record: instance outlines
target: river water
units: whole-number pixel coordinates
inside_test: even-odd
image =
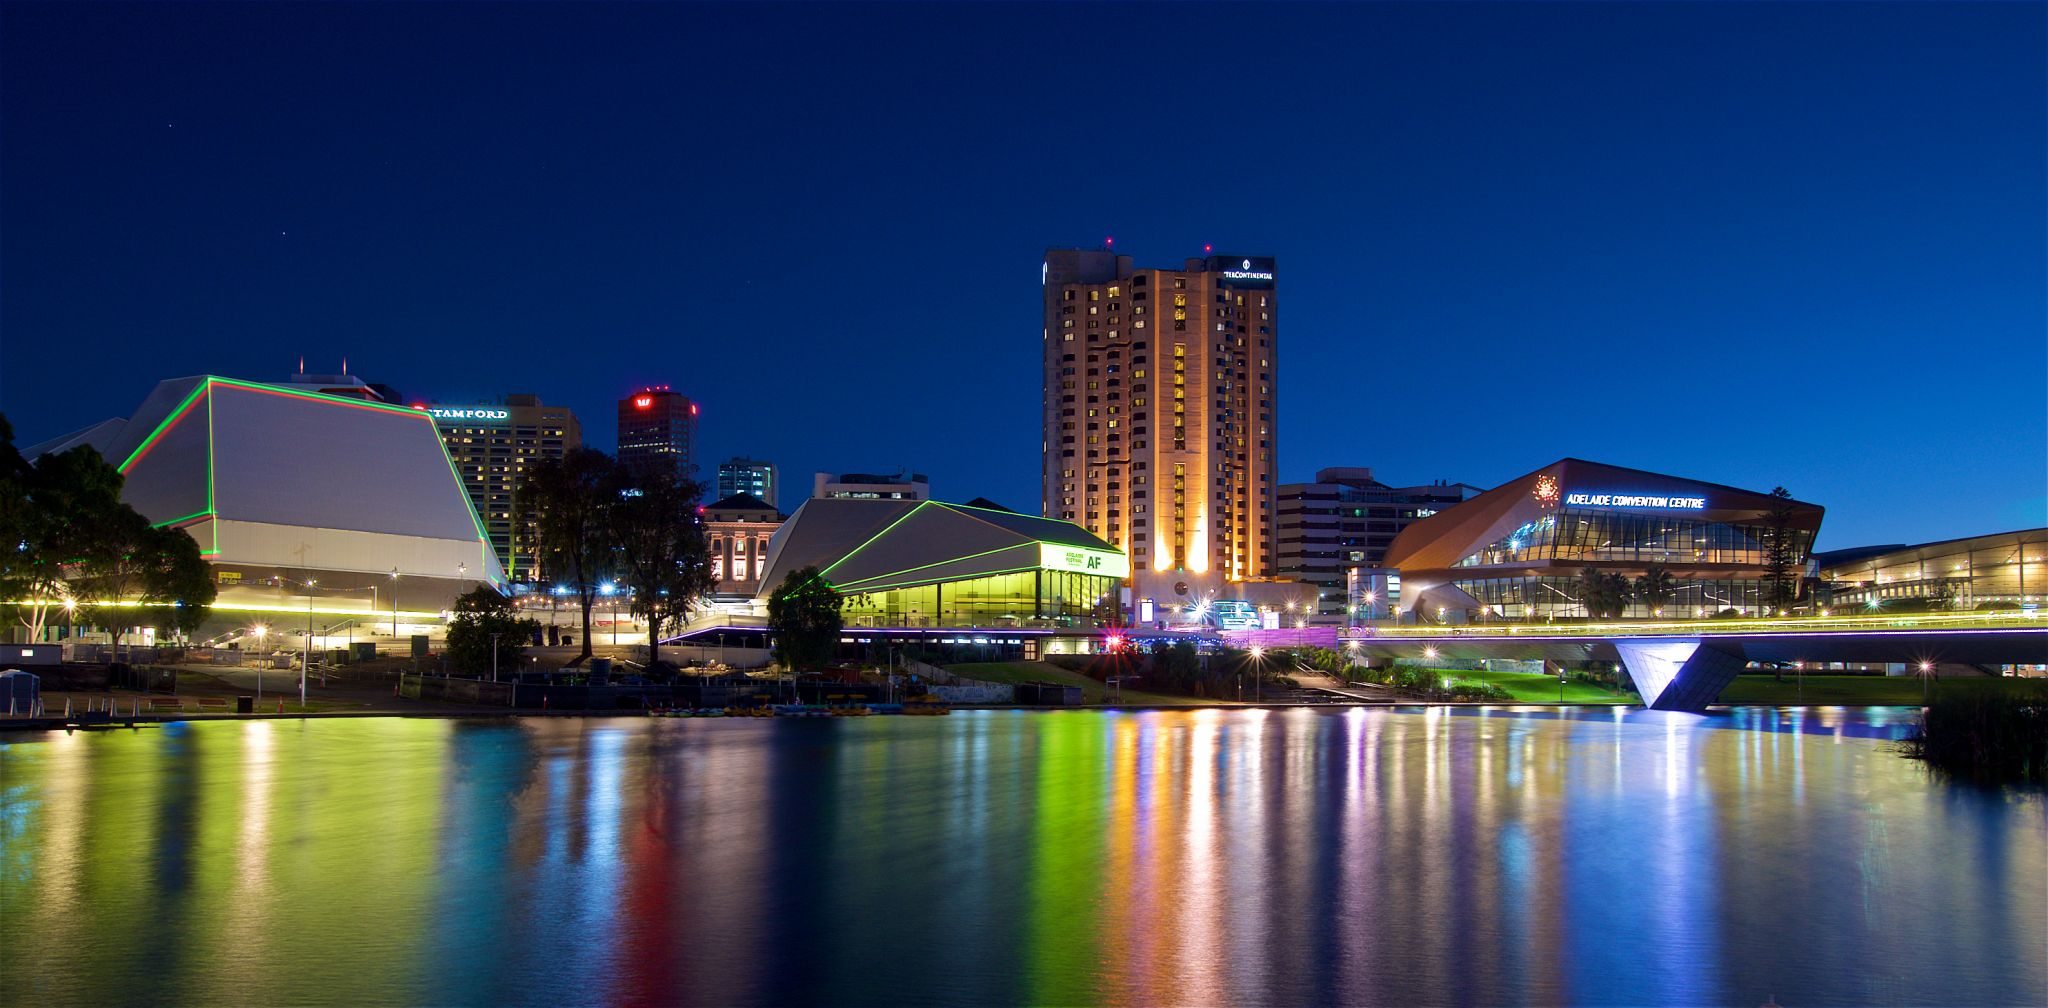
[[[2048,1004],[2048,818],[2040,792],[1989,792],[1946,783],[1888,750],[1908,712],[1750,709],[1703,718],[1652,712],[1331,708],[1178,712],[959,712],[949,717],[731,721],[547,718],[477,721],[391,718],[188,723],[131,731],[0,738],[0,1004],[916,1004],[1309,1005],[1340,1004]]]

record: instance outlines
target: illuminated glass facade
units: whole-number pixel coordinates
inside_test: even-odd
[[[2033,529],[1912,546],[1898,545],[1830,552],[1816,557],[1820,578],[1832,605],[1847,607],[1880,607],[1897,603],[1928,603],[1933,608],[1961,609],[2018,607],[2048,601],[2048,529]]]
[[[1530,521],[1457,562],[1458,567],[1488,566],[1543,560],[1671,565],[1701,563],[1763,565],[1771,528],[1762,522],[1720,523],[1641,514],[1568,508]],[[1801,558],[1808,554],[1813,534],[1802,529],[1787,530]]]
[[[846,595],[842,608],[847,626],[862,627],[1092,628],[1108,625],[1119,578],[1042,569],[998,574],[943,583],[921,584]]]

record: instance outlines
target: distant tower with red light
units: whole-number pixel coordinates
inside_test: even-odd
[[[694,476],[693,445],[698,408],[689,398],[674,391],[668,386],[651,386],[632,393],[617,402],[618,425],[617,456],[620,461],[643,471],[666,470],[688,477]]]

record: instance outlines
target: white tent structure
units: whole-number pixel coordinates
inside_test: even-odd
[[[127,421],[107,421],[29,449],[29,457],[89,443],[124,472],[123,498],[155,524],[185,528],[217,570],[223,610],[389,613],[400,593],[407,608],[437,614],[464,590],[485,582],[504,590],[506,580],[429,414],[404,407],[214,376],[197,376],[162,381]]]

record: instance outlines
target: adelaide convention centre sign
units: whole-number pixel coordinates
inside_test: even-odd
[[[1568,492],[1563,500],[1567,506],[1632,508],[1650,508],[1699,510],[1706,508],[1706,499],[1701,497],[1604,493]]]

